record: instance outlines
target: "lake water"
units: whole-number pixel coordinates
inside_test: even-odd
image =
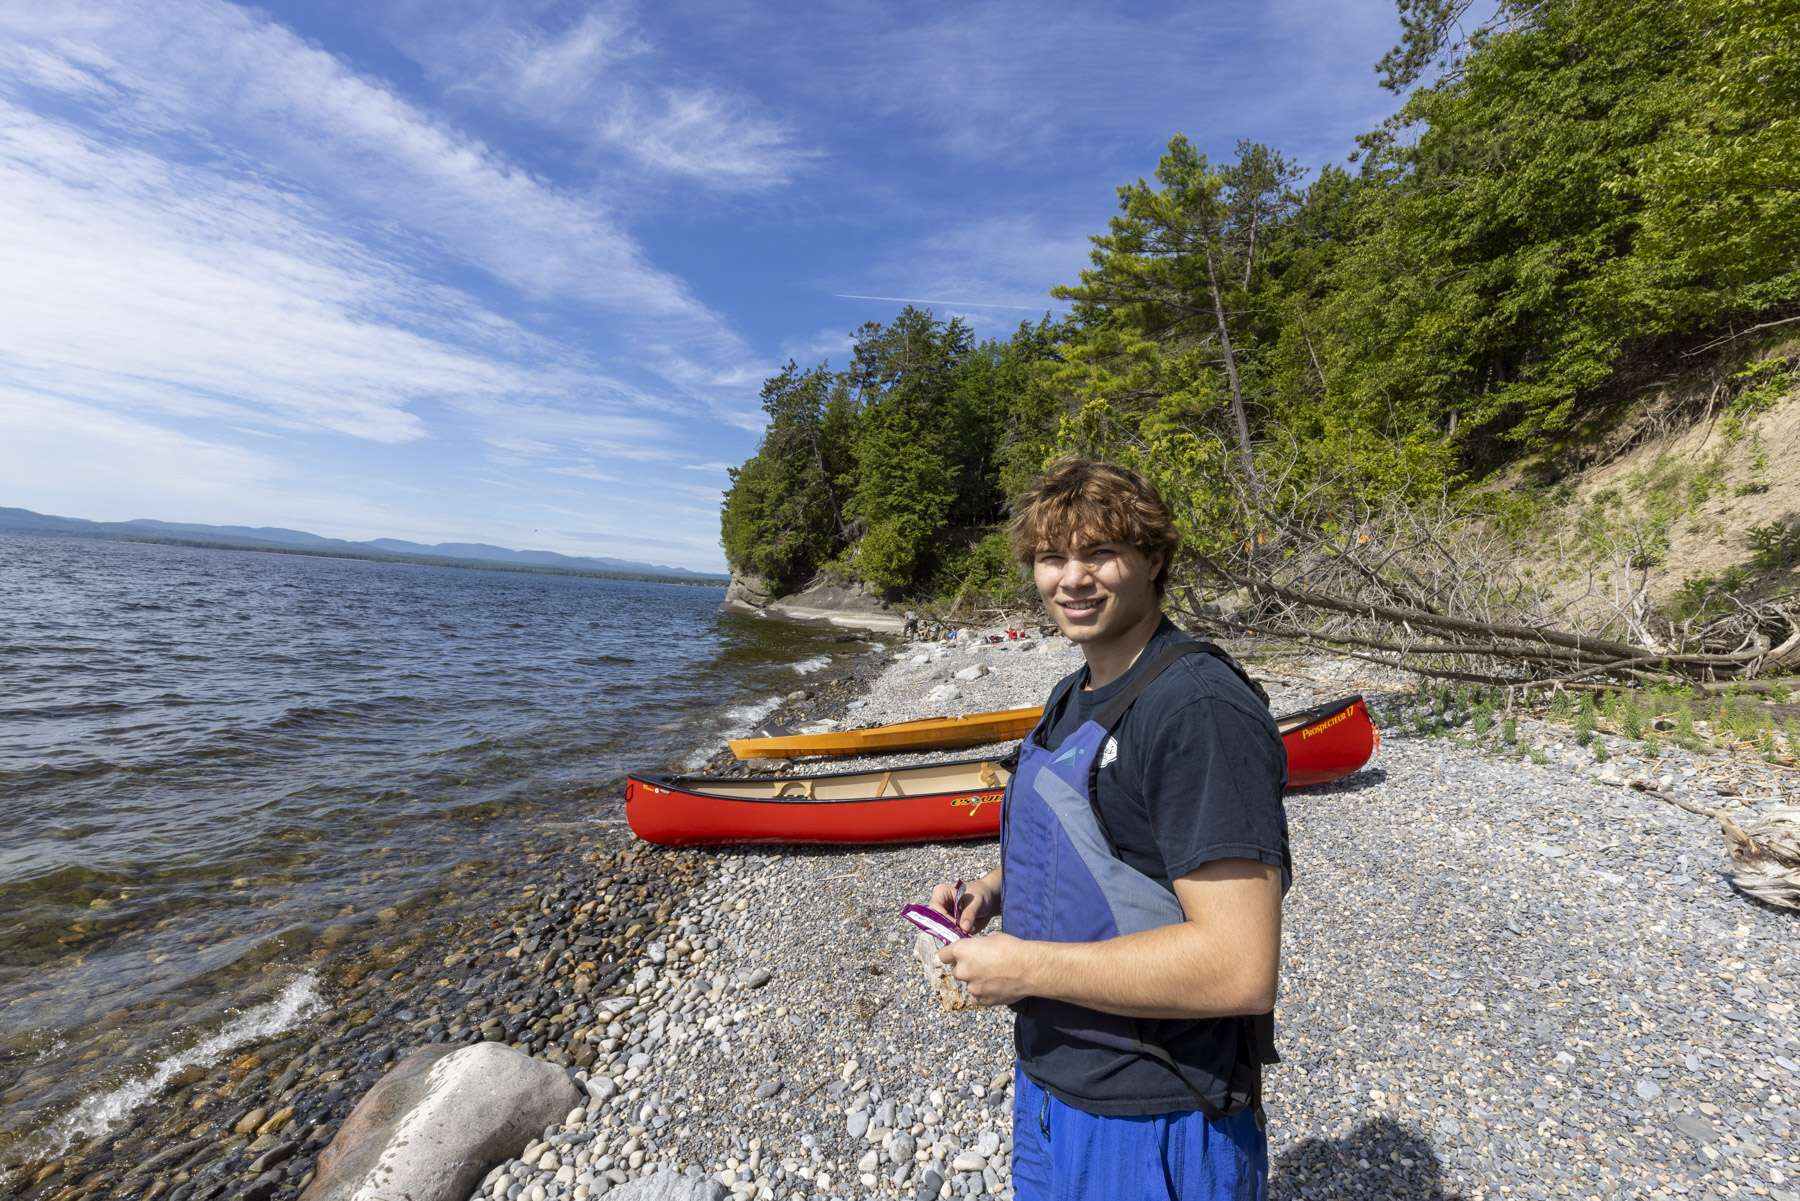
[[[0,533],[0,1160],[30,1131],[54,1144],[101,1129],[181,1065],[304,1016],[318,1001],[311,967],[334,939],[368,924],[428,920],[419,899],[471,891],[522,842],[578,847],[600,823],[622,821],[623,774],[632,767],[676,765],[757,721],[772,699],[870,650],[834,632],[721,612],[722,589]]]

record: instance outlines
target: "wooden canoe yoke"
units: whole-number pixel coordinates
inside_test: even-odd
[[[809,801],[815,800],[815,781],[811,779],[798,780],[783,780],[775,782],[774,798],[801,797]],[[978,778],[982,787],[988,789],[997,788],[1003,785],[998,763],[985,761],[979,765]],[[874,796],[877,801],[891,794],[897,798],[905,795],[896,781],[892,770],[886,770],[880,776]]]

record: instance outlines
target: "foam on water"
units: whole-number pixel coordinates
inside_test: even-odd
[[[748,733],[759,723],[779,706],[782,700],[781,696],[771,696],[762,700],[731,708],[726,713],[725,717],[728,730],[734,733]]]
[[[757,725],[782,703],[782,696],[776,695],[761,700],[729,708],[723,714],[724,736],[728,738],[732,737],[747,736],[753,733]],[[691,773],[700,770],[718,748],[716,744],[706,742],[697,747],[682,761],[682,771]]]
[[[88,1096],[48,1131],[52,1144],[49,1155],[59,1155],[77,1140],[102,1133],[155,1095],[186,1067],[211,1063],[239,1045],[272,1036],[315,1015],[324,1005],[316,976],[307,972],[286,985],[276,997],[239,1014],[214,1034],[159,1061],[148,1075],[110,1090]]]
[[[791,665],[793,671],[801,675],[812,674],[829,666],[832,660],[829,656],[823,655],[799,661]]]

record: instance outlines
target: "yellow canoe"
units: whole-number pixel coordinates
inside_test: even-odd
[[[730,740],[729,747],[738,759],[787,758],[814,756],[839,757],[907,750],[949,749],[1020,739],[1027,735],[1042,716],[1042,706],[1038,706],[949,717],[936,717],[837,732]]]

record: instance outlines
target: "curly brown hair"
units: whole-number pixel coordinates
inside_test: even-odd
[[[1010,546],[1018,561],[1029,568],[1038,552],[1048,548],[1068,548],[1079,542],[1117,542],[1134,546],[1148,557],[1163,556],[1154,584],[1158,596],[1164,593],[1171,563],[1181,541],[1169,510],[1155,488],[1136,471],[1109,463],[1071,458],[1053,463],[1037,481],[1014,501],[1009,533]]]

